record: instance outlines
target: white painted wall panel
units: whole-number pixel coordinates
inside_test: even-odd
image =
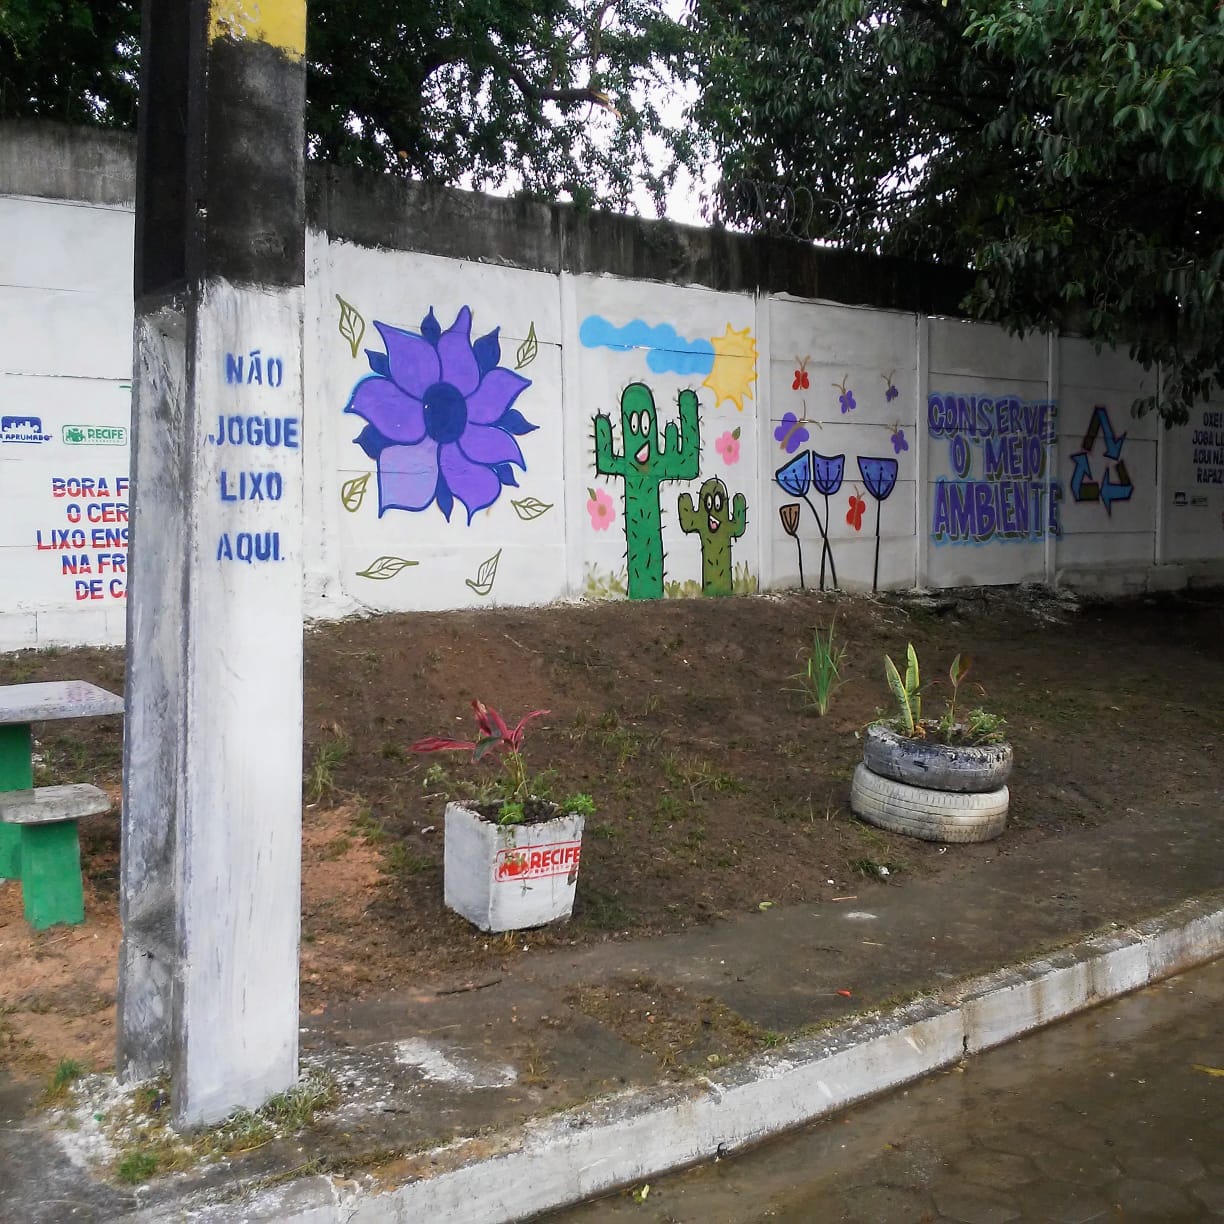
[[[680,497],[698,507],[705,482],[731,506],[742,496],[748,525],[728,549],[736,588],[798,585],[801,545],[806,586],[818,586],[824,526],[840,584],[851,589],[1020,582],[1088,569],[1149,575],[1155,562],[1224,561],[1224,463],[1199,461],[1224,451],[1224,404],[1208,405],[1182,430],[1132,418],[1129,404],[1156,382],[1126,357],[1074,339],[1018,338],[984,325],[779,297],[772,299],[601,276],[568,276],[356,246],[307,233],[304,448],[306,611],[317,618],[373,611],[537,603],[578,594],[624,596],[628,581],[627,480],[596,471],[594,417],[609,416],[614,456],[624,455],[621,394],[635,382],[650,388],[658,429],[679,424],[681,390],[697,395],[697,472],[658,488],[664,595],[696,594],[703,581],[703,533],[681,530]],[[7,197],[0,200],[0,228],[22,239],[0,248],[0,416],[10,420],[0,439],[0,649],[54,642],[116,640],[122,633],[123,599],[76,599],[78,578],[37,535],[67,528],[67,499],[53,496],[53,479],[127,477],[128,446],[67,442],[64,430],[129,425],[132,225],[128,209]],[[379,476],[387,446],[370,453],[355,441],[369,422],[343,409],[386,351],[376,321],[420,337],[431,307],[441,332],[469,310],[472,342],[498,328],[497,369],[527,381],[510,406],[521,415],[489,443],[514,461],[490,486],[491,453],[467,476],[480,504],[471,518],[458,498],[448,519],[404,463],[400,486],[418,490],[416,509],[379,508]],[[966,437],[956,457],[952,432],[931,429],[930,398],[950,395],[1056,404],[1052,441],[1033,453],[1025,426]],[[997,485],[1016,482],[1056,489],[1060,536],[1047,539],[1048,493],[1022,530],[991,529],[983,540],[950,541],[939,482],[984,485],[992,509],[960,510],[963,526],[1006,513]],[[1130,497],[1074,497],[1071,488],[1118,483],[1120,459],[1131,487]],[[807,456],[805,497],[783,489],[778,478]],[[1107,410],[1112,456],[1100,421],[1090,447],[1083,445],[1098,405]],[[437,447],[390,439],[413,454],[436,463]],[[876,482],[894,483],[881,505],[859,466],[861,458]],[[92,572],[105,545],[82,545]],[[797,540],[784,529],[795,505]],[[831,480],[827,509],[818,481]]]

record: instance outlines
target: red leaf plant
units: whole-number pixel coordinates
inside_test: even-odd
[[[424,738],[411,745],[411,750],[420,753],[429,753],[441,751],[471,751],[473,761],[480,761],[491,751],[501,752],[503,758],[502,763],[510,782],[509,802],[522,803],[529,797],[525,764],[522,757],[522,747],[527,726],[533,719],[549,714],[549,710],[536,710],[525,715],[511,729],[499,713],[478,700],[473,700],[472,705],[480,736],[473,742],[432,736]]]

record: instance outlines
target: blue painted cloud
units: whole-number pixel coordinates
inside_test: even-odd
[[[585,347],[605,347],[622,353],[642,348],[646,353],[648,367],[655,373],[675,373],[680,375],[709,374],[713,368],[714,348],[710,341],[703,339],[688,340],[679,335],[671,324],[650,325],[638,318],[618,328],[600,315],[591,315],[584,319],[580,328],[580,340]]]

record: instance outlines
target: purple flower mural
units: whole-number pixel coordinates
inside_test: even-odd
[[[517,437],[537,429],[512,405],[531,380],[499,365],[501,354],[497,328],[472,342],[470,309],[463,305],[451,326],[443,332],[431,308],[417,333],[374,321],[386,351],[365,350],[372,373],[356,385],[344,410],[368,422],[355,441],[378,466],[379,516],[391,509],[420,512],[435,503],[449,522],[455,500],[464,504],[469,525],[476,512],[495,503],[505,485],[518,487],[513,468],[527,469]]]

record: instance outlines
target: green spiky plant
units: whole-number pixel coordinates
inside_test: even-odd
[[[815,708],[821,717],[827,714],[834,693],[844,682],[841,676],[841,669],[846,653],[845,645],[835,641],[836,614],[824,634],[818,625],[814,630],[812,650],[806,654],[803,670],[790,678],[798,681],[798,691],[803,695],[805,706]]]
[[[907,666],[904,681],[890,656],[885,655],[885,670],[888,683],[898,706],[898,726],[910,738],[922,738],[926,735],[921,720],[921,697],[918,659],[912,643],[907,643]]]

